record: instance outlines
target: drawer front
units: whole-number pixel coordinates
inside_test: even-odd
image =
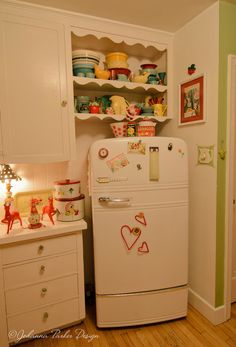
[[[25,286],[42,282],[75,273],[77,272],[77,253],[72,253],[59,256],[55,256],[50,258],[42,258],[41,260],[10,267],[3,269],[4,280],[5,286],[5,290],[14,289],[18,287]]]
[[[19,342],[20,337],[22,337],[22,333],[26,336],[31,337],[44,331],[51,331],[56,328],[76,321],[80,320],[79,313],[79,301],[76,299],[72,300],[69,300],[65,302],[49,306],[45,308],[33,311],[23,314],[8,318],[8,330],[9,342]]]
[[[68,251],[75,250],[76,246],[76,235],[70,235],[66,236],[48,239],[11,246],[5,247],[2,250],[2,260],[4,265],[9,264],[16,262],[24,261],[39,258],[46,256],[53,255],[59,253]]]
[[[30,310],[38,308],[43,305],[51,304],[56,302],[70,299],[78,297],[77,274],[69,276],[45,282],[35,285],[25,287],[13,290],[5,291],[7,314],[10,315],[25,312]]]

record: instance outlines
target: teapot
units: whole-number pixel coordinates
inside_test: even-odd
[[[152,105],[152,106],[154,110],[154,115],[157,116],[162,116],[160,117],[164,116],[165,113],[167,109],[167,105],[166,105],[159,103],[157,104]]]

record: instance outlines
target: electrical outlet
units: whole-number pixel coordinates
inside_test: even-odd
[[[202,165],[208,165],[213,166],[214,156],[214,145],[210,145],[212,146],[198,146],[198,164]]]

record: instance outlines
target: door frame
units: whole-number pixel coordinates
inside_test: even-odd
[[[231,316],[231,296],[232,274],[232,259],[233,221],[233,210],[234,188],[235,184],[234,173],[234,164],[235,160],[234,158],[236,149],[235,148],[235,139],[236,133],[235,129],[236,123],[236,106],[235,108],[236,100],[236,78],[232,78],[236,75],[236,55],[229,55],[228,58],[227,85],[227,140],[226,171],[226,192],[225,221],[225,281],[224,288],[225,316],[228,320]]]

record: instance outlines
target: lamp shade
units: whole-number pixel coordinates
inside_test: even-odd
[[[21,177],[17,175],[16,174],[8,164],[4,164],[3,163],[2,168],[0,172],[0,179],[3,183],[7,181],[8,180],[21,180]]]

